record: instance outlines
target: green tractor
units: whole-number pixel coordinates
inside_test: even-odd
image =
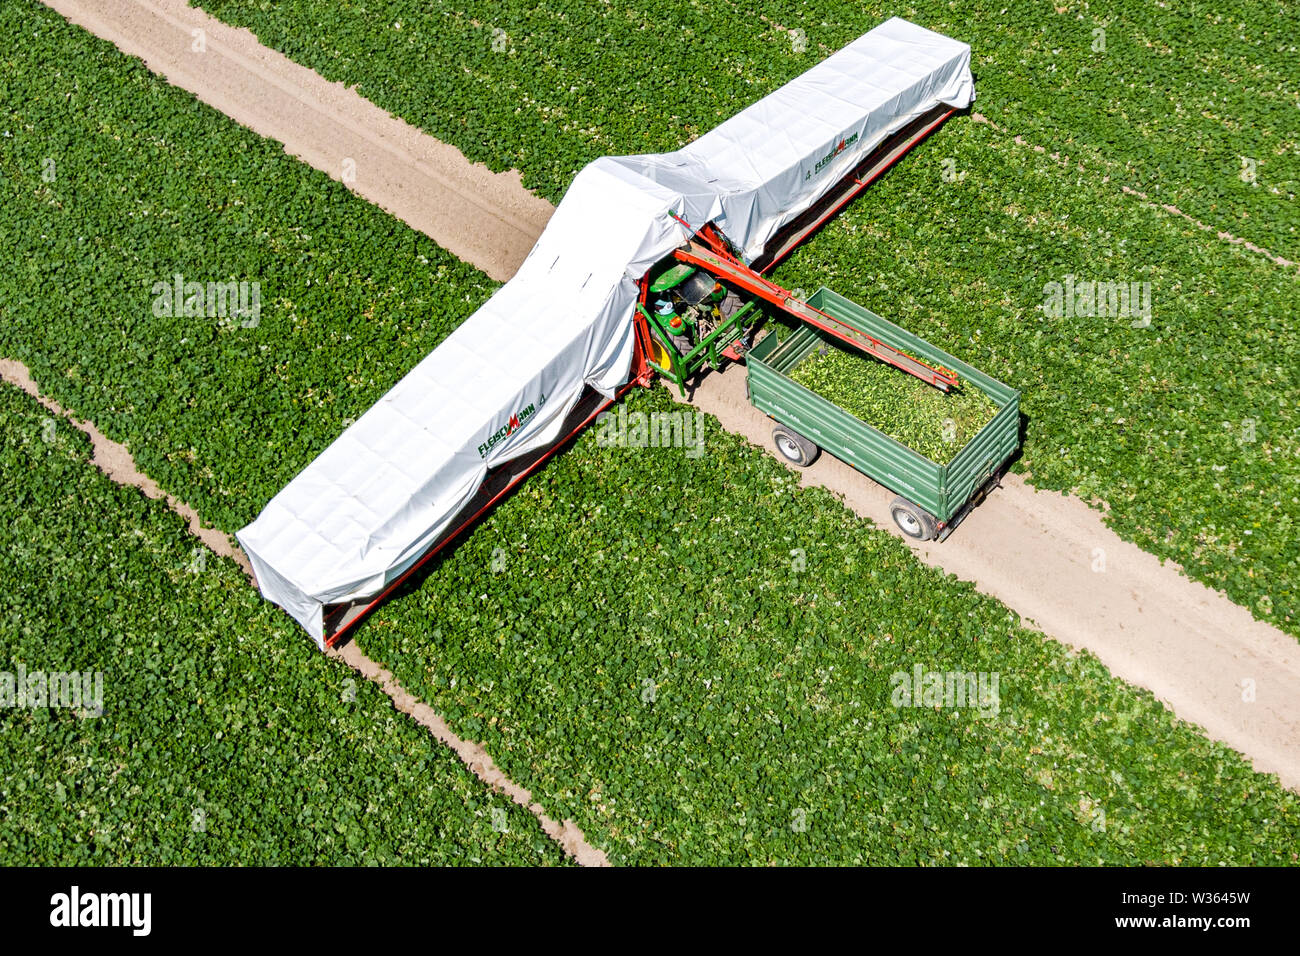
[[[739,295],[729,290],[711,274],[694,265],[667,260],[667,267],[651,279],[645,304],[639,306],[658,347],[648,363],[677,386],[684,396],[686,379],[702,368],[717,366],[723,357],[737,361],[749,343],[746,326],[753,326],[762,316],[754,302],[742,303]]]

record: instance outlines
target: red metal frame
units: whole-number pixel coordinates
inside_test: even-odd
[[[508,484],[436,544],[414,564],[386,587],[338,630],[325,638],[325,645],[332,648],[362,620],[432,558],[458,539],[461,533],[567,444],[569,440],[634,386],[650,384],[653,379],[642,344],[643,335],[648,340],[648,330],[637,329],[631,368],[634,374],[627,383],[618,390],[614,398],[605,400],[589,415],[555,443],[531,465],[512,479]],[[642,296],[648,287],[648,278],[642,281]]]
[[[654,372],[648,362],[652,353],[652,341],[650,331],[641,308],[634,308],[632,319],[636,340],[636,344],[629,379],[639,385],[648,387],[654,379]],[[648,299],[649,277],[647,273],[639,282],[638,306],[644,307]]]
[[[569,440],[633,387],[651,385],[656,376],[648,363],[653,352],[651,334],[640,309],[633,309],[634,347],[628,382],[618,390],[614,399],[606,400],[543,454],[436,544],[409,568],[371,600],[325,641],[326,647],[334,647],[360,622],[443,549],[457,541],[462,533],[513,489],[563,448]],[[732,253],[724,237],[709,222],[697,230],[680,217],[670,213],[689,230],[696,240],[715,256],[739,270],[744,282],[737,282],[750,291],[783,308],[793,299],[789,292],[752,270]],[[927,136],[955,111],[949,110],[929,125],[906,146],[865,180],[855,180],[857,185],[801,231],[802,235],[761,270],[765,273],[774,267],[913,147]],[[638,304],[644,306],[648,298],[649,274],[639,282]],[[801,311],[799,318],[840,337],[840,333]],[[940,380],[952,372],[927,367]],[[837,321],[804,303],[806,309],[831,321]],[[687,258],[679,250],[678,258],[708,267],[707,263]],[[893,348],[880,343],[885,349]]]
[[[704,248],[703,244],[692,241],[673,253],[681,261],[698,266],[784,310],[797,318],[922,380],[945,390],[958,384],[957,375],[949,369],[938,368],[907,354],[795,297],[787,290],[750,269],[747,265],[726,251]],[[706,236],[705,243],[713,244]]]
[[[806,228],[798,241],[785,248],[759,270],[762,274],[769,272],[805,241],[823,225],[863,191],[868,186],[894,165],[913,148],[925,139],[940,125],[957,111],[954,109],[948,109],[911,138],[906,145],[865,179],[854,179],[858,187],[849,191],[837,202],[831,205]]]

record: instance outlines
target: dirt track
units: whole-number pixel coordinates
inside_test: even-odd
[[[1037,491],[1013,476],[942,545],[913,546],[920,558],[975,584],[1060,641],[1095,652],[1117,676],[1149,689],[1181,716],[1250,757],[1258,770],[1277,773],[1287,786],[1300,789],[1300,642],[1251,618],[1248,612],[1121,539],[1103,525],[1100,514],[1074,498]],[[518,177],[471,166],[459,152],[388,116],[352,92],[261,47],[250,32],[228,28],[177,0],[45,0],[50,6],[146,62],[151,68],[258,132],[284,142],[289,152],[340,179],[343,157],[357,159],[355,190],[491,276],[511,276],[549,216],[550,206],[522,189]],[[743,370],[707,375],[693,400],[729,428],[767,448],[770,423],[744,400]],[[893,496],[838,461],[823,456],[803,477],[842,494],[848,507],[892,530],[886,506]],[[194,28],[206,30],[207,53],[191,52]],[[1105,553],[1105,571],[1093,571],[1098,548]],[[1242,689],[1245,681],[1254,681],[1253,700]]]
[[[261,134],[285,144],[286,151],[350,186],[355,192],[438,240],[442,247],[497,279],[505,280],[519,267],[553,210],[550,204],[523,189],[517,173],[494,174],[481,164],[470,164],[458,150],[436,140],[380,109],[342,84],[326,82],[313,72],[262,46],[250,32],[225,25],[177,0],[48,0],[47,5],[128,53],[141,58],[150,69]],[[203,53],[193,49],[201,41]]]

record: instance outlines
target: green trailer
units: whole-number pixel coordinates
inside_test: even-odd
[[[899,496],[890,506],[894,519],[904,533],[919,540],[944,539],[997,482],[1004,467],[1019,445],[1019,392],[825,287],[806,300],[811,307],[890,346],[955,372],[964,385],[980,388],[999,406],[995,416],[945,464],[936,463],[791,379],[790,375],[802,361],[822,349],[844,347],[843,337],[805,323],[782,342],[770,332],[746,354],[748,392],[751,403],[777,422],[772,435],[778,452],[794,464],[806,467],[823,450],[858,469]]]

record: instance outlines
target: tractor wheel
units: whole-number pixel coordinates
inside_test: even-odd
[[[778,425],[772,432],[773,441],[777,450],[782,456],[793,464],[800,467],[806,467],[812,464],[818,456],[820,450],[818,446],[784,425]]]
[[[896,497],[889,508],[895,522],[905,535],[917,540],[926,541],[931,540],[935,537],[937,530],[934,518],[926,511],[902,497]]]

